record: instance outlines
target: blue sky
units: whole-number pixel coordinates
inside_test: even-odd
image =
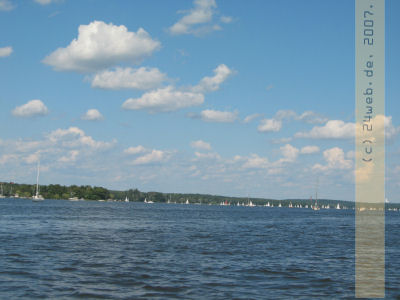
[[[323,198],[354,200],[354,2],[349,0],[333,1],[220,1],[216,0],[176,1],[110,1],[32,0],[24,1],[0,0],[0,123],[0,180],[34,183],[37,159],[41,161],[41,183],[84,184],[99,185],[114,189],[138,188],[145,191],[210,193],[237,196],[284,198],[307,198],[315,192],[315,181],[319,178],[319,195]],[[399,121],[399,91],[394,87],[399,86],[400,20],[395,16],[400,10],[400,2],[386,0],[386,93],[387,141],[386,196],[392,202],[400,202]]]

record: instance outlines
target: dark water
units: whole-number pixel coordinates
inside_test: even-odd
[[[43,299],[168,299],[331,299],[354,298],[354,212],[350,210],[323,210],[316,212],[306,209],[231,207],[214,206],[101,202],[45,201],[41,203],[24,200],[0,199],[0,299],[38,298]],[[389,211],[386,218],[386,295],[388,299],[400,299],[400,213]]]

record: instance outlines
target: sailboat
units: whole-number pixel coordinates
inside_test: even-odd
[[[145,198],[144,203],[150,203],[148,204],[155,203],[153,201],[149,200],[146,199],[148,198]]]
[[[318,195],[318,177],[317,179],[316,185],[315,198],[315,205],[313,206],[312,207],[313,210],[320,210],[320,208],[317,203]]]
[[[1,191],[0,198],[5,198],[5,197],[3,193],[3,184],[1,184]]]
[[[129,202],[129,199],[126,195],[125,202]]]
[[[2,199],[6,197],[5,195],[4,197],[3,190],[3,184],[1,184],[1,190],[0,199]]]
[[[35,195],[32,197],[34,202],[43,201],[44,199],[44,197],[43,196],[39,194],[39,183],[40,167],[40,161],[38,161],[37,172],[37,176],[36,191]]]

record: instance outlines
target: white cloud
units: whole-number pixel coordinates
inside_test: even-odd
[[[385,116],[384,121],[385,137],[389,139],[390,139],[397,135],[400,131],[400,127],[395,127],[392,123],[392,116]]]
[[[258,131],[261,132],[279,132],[282,126],[282,122],[280,120],[274,119],[264,119],[262,120],[261,120],[259,125],[258,127]]]
[[[203,121],[210,122],[214,122],[229,123],[234,122],[236,121],[238,117],[238,113],[236,112],[221,111],[213,110],[204,110],[200,113],[200,117]]]
[[[39,158],[43,163],[43,170],[50,168],[53,170],[65,167],[66,163],[75,163],[78,159],[82,159],[81,164],[75,166],[86,172],[90,168],[94,173],[96,169],[102,168],[104,160],[104,152],[113,146],[116,141],[108,142],[98,141],[89,136],[82,130],[76,127],[71,127],[67,129],[57,129],[43,136],[43,138],[37,140],[25,139],[9,140],[3,141],[0,150],[0,163],[7,164],[12,163],[12,170],[19,173],[18,177],[22,177],[27,176],[26,164],[31,164],[37,162]]]
[[[12,112],[13,115],[17,117],[25,117],[42,116],[48,114],[48,109],[41,100],[32,100],[21,106],[17,106]]]
[[[291,110],[280,110],[276,112],[274,119],[280,120],[287,119],[295,119],[297,117],[297,113]]]
[[[148,92],[144,94],[139,98],[131,98],[127,100],[123,103],[122,108],[129,110],[146,110],[151,113],[160,112],[169,112],[188,107],[200,105],[204,102],[204,95],[200,93],[195,93],[186,91],[180,91],[171,86],[167,86],[167,87]]]
[[[290,137],[287,138],[283,137],[284,138],[272,139],[271,142],[273,144],[277,144],[288,143],[292,141],[292,138]]]
[[[257,113],[253,114],[252,114],[245,117],[243,121],[245,123],[249,123],[254,120],[258,118],[263,116],[263,114]]]
[[[228,24],[229,23],[233,22],[233,18],[229,16],[221,16],[220,19],[221,22],[224,23]]]
[[[15,8],[14,7],[14,6],[11,1],[7,0],[0,0],[0,11],[9,11]]]
[[[320,151],[320,148],[317,146],[305,146],[301,148],[300,153],[303,154],[311,154],[316,153]]]
[[[44,63],[54,67],[55,70],[60,71],[92,72],[110,67],[118,63],[123,62],[138,63],[146,57],[150,55],[160,47],[160,43],[152,39],[148,33],[140,27],[137,32],[129,32],[127,28],[123,25],[117,26],[111,23],[107,24],[101,21],[94,21],[87,25],[80,25],[78,31],[78,38],[73,40],[66,48],[59,48],[49,55],[43,61]]]
[[[5,57],[10,56],[13,51],[13,48],[10,46],[6,46],[8,47],[4,47],[0,48],[0,57]]]
[[[251,169],[264,168],[268,168],[270,164],[269,163],[268,159],[264,157],[260,157],[259,155],[255,154],[251,154],[250,157],[245,157],[245,163],[241,166],[246,169],[250,168]],[[238,156],[234,158],[237,160],[242,159],[242,158]]]
[[[5,164],[13,161],[17,161],[18,160],[18,156],[14,154],[2,154],[4,155],[0,156],[0,164]]]
[[[300,115],[295,112],[296,111],[290,110],[280,110],[276,113],[274,118],[279,120],[288,119],[292,119],[297,121],[301,121],[312,124],[322,124],[328,121],[328,120],[317,113],[312,111],[306,111],[304,112]]]
[[[310,132],[299,132],[295,134],[295,137],[300,138],[328,139],[342,139],[353,138],[355,134],[355,123],[346,123],[340,120],[330,120],[323,126],[316,126],[312,128]]]
[[[77,158],[79,154],[79,151],[77,150],[70,150],[67,155],[60,157],[58,161],[60,162],[67,163],[76,161]]]
[[[116,142],[108,142],[96,141],[90,136],[86,135],[84,131],[77,127],[71,127],[67,129],[58,129],[51,132],[48,136],[48,140],[53,144],[58,144],[65,148],[88,147],[95,149],[107,149],[111,147]]]
[[[299,149],[289,144],[283,145],[285,146],[280,147],[281,152],[283,156],[283,158],[278,161],[279,163],[282,162],[294,162],[297,158],[299,153]]]
[[[179,89],[171,85],[146,92],[139,98],[132,98],[128,99],[123,103],[122,108],[129,110],[146,110],[151,113],[176,111],[177,110],[189,107],[201,105],[204,101],[204,93],[217,90],[222,82],[226,80],[234,72],[225,65],[221,63],[214,71],[215,75],[212,77],[205,77],[200,81],[198,85],[184,89],[183,88]]]
[[[174,35],[190,34],[199,35],[218,30],[222,29],[218,23],[213,22],[213,17],[216,13],[216,8],[217,6],[215,0],[194,0],[194,7],[189,11],[177,22],[169,28],[169,32]],[[232,18],[227,16],[223,16],[219,19],[223,23],[230,23],[232,20]]]
[[[191,147],[193,148],[205,150],[211,150],[211,146],[210,143],[204,142],[206,141],[199,140],[191,142]]]
[[[37,3],[43,5],[48,5],[52,3],[54,3],[59,1],[61,0],[33,0]]]
[[[305,111],[300,115],[296,116],[296,119],[307,123],[314,124],[322,124],[328,121],[328,119],[312,111]]]
[[[198,85],[193,87],[192,90],[194,92],[201,92],[201,93],[214,91],[218,90],[221,84],[229,77],[235,73],[232,69],[228,68],[225,64],[219,64],[213,71],[215,75],[212,77],[205,77],[200,81]]]
[[[95,121],[99,121],[104,119],[102,114],[96,109],[90,109],[80,118],[83,120]]]
[[[347,160],[346,161],[344,152],[341,148],[336,147],[329,149],[328,149],[323,152],[324,159],[328,163],[325,165],[318,164],[314,165],[313,169],[319,170],[326,171],[334,169],[343,169],[341,170],[351,169],[353,166],[353,161],[351,160]]]
[[[195,156],[199,159],[208,159],[217,160],[221,158],[219,154],[217,153],[205,153],[195,152]]]
[[[119,68],[119,67],[114,70],[107,70],[97,73],[94,77],[90,85],[95,88],[110,89],[137,89],[141,90],[152,89],[158,87],[161,83],[167,79],[167,76],[156,68],[150,68],[142,67],[137,69],[127,68]]]
[[[125,154],[129,154],[134,155],[146,152],[147,150],[146,148],[141,145],[134,147],[130,147],[124,150],[124,152]]]
[[[135,159],[133,162],[134,165],[142,165],[146,164],[157,163],[165,161],[167,159],[166,154],[164,151],[158,150],[152,150],[150,153],[146,154]]]
[[[24,158],[24,161],[29,164],[36,163],[39,161],[40,157],[40,151],[36,151],[38,152],[31,154]]]

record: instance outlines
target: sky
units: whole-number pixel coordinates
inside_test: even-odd
[[[136,188],[142,191],[183,192],[282,199],[293,198],[309,198],[318,189],[319,198],[354,201],[354,109],[355,105],[354,76],[354,1],[342,0],[323,1],[271,0],[194,0],[134,0],[130,1],[82,0],[0,0],[0,182],[35,183],[37,163],[40,159],[40,184],[92,185],[121,190]],[[400,1],[386,0],[386,196],[390,202],[400,202],[400,138],[399,105],[400,34]]]

